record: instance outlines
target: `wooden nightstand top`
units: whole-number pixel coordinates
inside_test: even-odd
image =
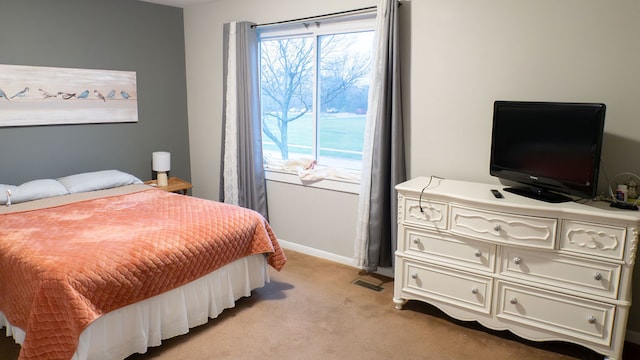
[[[168,180],[168,185],[161,187],[157,185],[157,180],[153,180],[145,181],[145,184],[158,187],[158,188],[168,192],[174,192],[181,193],[185,195],[188,195],[188,190],[194,186],[192,184],[186,181],[176,177],[170,177]]]

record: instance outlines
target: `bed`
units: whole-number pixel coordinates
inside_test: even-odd
[[[0,207],[0,326],[21,345],[20,359],[120,359],[132,354],[146,352],[147,347],[160,345],[162,340],[188,332],[189,328],[202,324],[233,305],[236,300],[269,281],[267,265],[279,270],[284,266],[286,259],[267,221],[255,211],[203,199],[170,193],[134,181],[103,189],[104,184],[87,190],[86,179],[79,177],[81,185],[78,189],[58,178],[68,193]]]

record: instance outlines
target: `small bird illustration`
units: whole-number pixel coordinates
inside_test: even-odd
[[[40,88],[37,90],[42,94],[43,98],[47,99],[48,98],[55,98],[58,96],[56,95],[51,94],[44,90]]]
[[[0,98],[5,98],[6,100],[10,100],[1,88],[0,91]]]
[[[117,90],[113,89],[108,93],[107,98],[112,99],[115,95],[116,91]]]
[[[77,99],[85,99],[87,98],[89,94],[89,90],[86,90],[84,91],[78,95],[77,94]]]
[[[121,91],[120,93],[122,97],[122,98],[127,99],[131,98],[130,97],[130,95],[125,91]]]
[[[68,100],[76,96],[76,93],[70,93],[58,92],[58,95],[62,97],[64,100]]]
[[[10,99],[12,99],[16,97],[23,97],[27,95],[29,91],[29,87],[25,87],[25,88],[12,96],[11,97]]]
[[[94,95],[103,101],[106,101],[105,97],[98,91],[96,90],[94,90]]]

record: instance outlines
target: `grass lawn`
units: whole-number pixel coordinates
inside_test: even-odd
[[[322,113],[318,121],[320,156],[356,160],[362,160],[363,143],[366,115],[358,115],[350,113],[342,113],[328,114]],[[304,156],[312,157],[313,133],[313,119],[310,113],[305,115],[289,124],[288,130],[290,157],[293,157],[294,153]],[[279,148],[263,133],[263,148],[265,152],[269,152],[280,158]]]

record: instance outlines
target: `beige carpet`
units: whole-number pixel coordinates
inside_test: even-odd
[[[472,359],[476,360],[495,359],[603,359],[600,355],[578,346],[560,343],[535,343],[523,341],[507,332],[489,331],[474,323],[460,322],[447,317],[433,307],[419,302],[409,302],[402,311],[395,310],[392,302],[393,282],[388,278],[360,275],[356,269],[287,250],[289,261],[281,273],[271,272],[271,283],[255,291],[251,297],[239,300],[235,308],[226,310],[217,318],[183,336],[167,340],[159,347],[150,349],[146,354],[130,356],[129,360],[155,359],[297,359]],[[19,348],[11,339],[0,336],[0,359],[16,359]],[[384,287],[380,292],[352,283],[356,278]],[[637,359],[640,353],[635,345],[629,345],[625,350],[625,359]]]

